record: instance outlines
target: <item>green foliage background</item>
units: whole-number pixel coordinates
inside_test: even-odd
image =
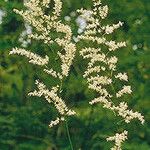
[[[88,105],[88,101],[95,95],[87,89],[86,81],[82,77],[84,69],[85,63],[80,57],[78,53],[71,70],[70,76],[63,85],[63,97],[68,100],[67,102],[71,107],[75,108],[78,114],[68,120],[69,128],[73,145],[75,150],[106,150],[113,146],[105,141],[106,136],[112,134],[125,128],[129,130],[129,140],[124,145],[124,149],[129,150],[150,150],[150,60],[150,0],[103,0],[104,4],[108,4],[110,9],[110,13],[106,22],[116,23],[119,20],[125,22],[125,26],[113,34],[113,39],[120,40],[128,40],[128,47],[119,51],[119,69],[128,72],[130,79],[130,84],[132,85],[134,93],[128,100],[130,107],[141,112],[145,115],[146,122],[143,127],[138,121],[134,121],[130,124],[127,125],[120,121],[120,118],[115,117],[113,113],[106,110],[99,106],[92,107]],[[13,12],[13,8],[23,9],[22,0],[9,0],[6,3],[4,0],[0,0],[0,9],[4,10],[6,14],[0,27],[0,111],[0,150],[70,150],[69,142],[67,136],[65,125],[62,124],[51,129],[47,128],[51,119],[55,118],[55,109],[42,99],[38,98],[32,98],[27,96],[28,92],[33,90],[35,79],[40,78],[48,85],[54,83],[55,81],[51,79],[38,68],[28,63],[26,59],[20,57],[8,55],[9,51],[14,47],[22,45],[18,40],[20,34],[25,28],[22,18]],[[91,0],[63,0],[63,9],[62,20],[67,15],[79,8],[84,7],[91,8]],[[39,42],[33,42],[27,47],[41,53],[47,53],[50,57],[53,55],[50,47],[46,46]],[[76,29],[75,16],[70,23],[75,35],[76,33]],[[78,48],[79,50],[82,45],[79,45]],[[56,63],[54,60],[52,63]]]

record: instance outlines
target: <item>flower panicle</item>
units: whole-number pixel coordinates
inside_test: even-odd
[[[52,12],[53,13],[46,13],[45,9],[47,11],[51,4],[51,0],[28,0],[24,2],[24,4],[27,9],[26,10],[22,10],[14,9],[14,12],[19,15],[23,17],[24,21],[31,25],[35,30],[32,30],[35,32],[28,34],[28,38],[40,41],[49,46],[54,43],[58,45],[59,46],[61,50],[57,52],[59,59],[60,57],[61,64],[60,69],[61,70],[57,71],[52,67],[53,68],[49,68],[48,64],[49,62],[49,58],[46,54],[45,58],[43,58],[39,55],[21,48],[13,48],[10,52],[10,54],[15,54],[23,56],[25,56],[29,59],[29,63],[35,64],[41,66],[42,66],[42,70],[49,75],[53,77],[60,82],[58,86],[53,86],[50,91],[46,85],[38,80],[37,79],[35,83],[37,86],[38,90],[34,90],[34,91],[29,93],[29,96],[32,96],[43,97],[56,108],[57,112],[58,110],[59,117],[50,123],[50,127],[52,127],[60,122],[64,121],[66,119],[62,119],[66,116],[71,116],[76,114],[77,113],[73,110],[69,109],[64,100],[60,97],[60,93],[62,92],[61,85],[63,81],[69,74],[70,69],[76,54],[76,46],[72,41],[72,31],[70,26],[65,24],[61,22],[60,17],[62,9],[62,0],[53,0],[54,2],[54,6]],[[55,30],[56,32],[57,33],[62,34],[61,39],[59,35],[59,37],[54,38],[52,35]]]
[[[144,121],[144,116],[140,113],[132,110],[128,108],[128,104],[124,101],[119,103],[119,105],[113,102],[114,99],[118,100],[123,99],[126,94],[132,94],[131,86],[126,83],[129,81],[127,73],[123,73],[119,72],[117,67],[118,59],[114,54],[114,50],[115,51],[121,48],[126,47],[126,42],[118,42],[111,40],[107,39],[108,35],[113,33],[117,29],[124,25],[120,20],[117,24],[107,25],[103,25],[103,21],[108,15],[108,6],[102,6],[101,0],[93,0],[93,9],[91,10],[80,9],[78,12],[87,22],[87,25],[84,32],[78,36],[79,41],[86,41],[90,42],[92,46],[88,46],[84,45],[80,52],[80,54],[84,59],[88,60],[88,64],[83,76],[87,80],[88,88],[92,90],[97,92],[99,96],[88,103],[91,105],[98,103],[100,103],[103,107],[113,111],[116,115],[122,117],[125,123],[130,123],[134,119],[138,119],[143,125]],[[113,137],[108,138],[107,141],[115,140],[115,146],[111,150],[121,150],[121,145],[127,138],[127,130],[121,134],[117,134]],[[85,14],[88,10],[91,14],[86,19]],[[121,83],[121,89],[115,85],[120,81]]]
[[[83,33],[77,38],[87,41],[87,40],[93,43],[97,43],[96,47],[101,47],[97,48],[88,46],[89,47],[83,46],[85,47],[81,49],[80,54],[84,59],[88,59],[89,62],[85,71],[83,77],[87,79],[88,87],[93,90],[99,93],[100,97],[99,99],[94,100],[89,103],[93,104],[97,102],[101,102],[106,108],[114,110],[118,113],[121,114],[120,106],[112,106],[113,102],[112,103],[112,98],[118,99],[122,97],[127,94],[131,94],[132,90],[130,85],[123,85],[121,89],[116,90],[113,85],[119,80],[123,82],[123,81],[128,82],[128,78],[127,73],[118,73],[117,65],[118,61],[118,59],[113,53],[113,51],[122,47],[126,46],[126,42],[121,42],[117,43],[116,41],[108,41],[107,38],[107,34],[109,34],[113,33],[115,29],[117,29],[123,25],[123,24],[120,20],[118,24],[117,24],[102,26],[102,22],[100,20],[103,18],[99,17],[97,13],[95,16],[95,12],[97,12],[97,9],[101,9],[103,7],[100,0],[93,0],[93,5],[94,9],[92,10],[91,11],[91,20],[89,21],[87,26],[91,25],[96,24],[96,26],[91,26],[91,28],[86,28],[85,32],[92,29],[96,31],[97,31],[96,35],[88,35]],[[142,117],[141,117],[140,113],[131,113],[131,111],[125,109],[127,113],[125,113],[129,120],[132,120],[133,118],[137,118],[143,123]],[[103,30],[106,34],[102,35],[99,35],[99,29]],[[104,46],[103,45],[107,46],[107,51],[102,49],[101,46]],[[78,11],[82,15],[86,10],[80,9],[82,10]],[[110,87],[112,87],[112,90],[110,90]],[[99,63],[100,65],[97,64]],[[103,74],[105,75],[100,75]]]
[[[115,142],[115,146],[110,149],[113,150],[122,150],[121,147],[122,143],[129,138],[126,136],[128,135],[128,131],[124,130],[124,132],[120,133],[116,133],[115,136],[108,137],[107,140],[108,141],[114,141]]]
[[[43,58],[37,54],[34,53],[29,51],[22,48],[13,48],[9,53],[10,55],[15,54],[23,56],[27,56],[25,57],[29,58],[29,63],[35,64],[41,66],[47,65],[49,61],[49,58],[46,54],[45,58]]]
[[[77,113],[73,110],[69,109],[65,103],[58,95],[59,90],[59,86],[52,87],[52,89],[51,90],[47,89],[46,85],[38,80],[37,79],[35,84],[37,85],[38,90],[36,90],[32,92],[31,92],[27,95],[31,96],[43,97],[41,96],[43,96],[48,103],[52,103],[54,105],[58,112],[61,117],[67,116],[71,116],[76,114]],[[64,121],[64,119],[59,119],[57,118],[56,120],[51,122],[52,123],[51,127],[52,126],[59,123],[58,122],[59,120]]]

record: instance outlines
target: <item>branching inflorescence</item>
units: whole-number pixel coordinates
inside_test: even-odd
[[[120,134],[118,133],[115,134],[117,135],[107,138],[107,141],[115,141],[115,145],[112,149],[111,147],[111,150],[121,150],[121,146],[122,142],[124,142],[127,138],[128,131],[125,130],[124,132]]]
[[[128,85],[128,78],[127,73],[118,72],[116,65],[117,65],[118,59],[114,54],[114,51],[126,46],[126,42],[118,42],[107,39],[107,35],[111,34],[117,29],[123,25],[123,23],[119,21],[117,24],[107,25],[103,25],[101,22],[107,17],[108,13],[108,5],[102,7],[101,0],[93,0],[93,9],[91,10],[81,9],[77,12],[87,21],[87,25],[83,34],[79,35],[78,38],[80,42],[84,41],[88,41],[90,45],[84,45],[84,48],[81,49],[80,53],[84,59],[88,60],[88,65],[85,71],[83,76],[87,81],[89,89],[91,89],[97,92],[99,96],[95,98],[88,103],[92,105],[98,103],[102,104],[103,107],[113,111],[119,116],[123,118],[126,123],[130,123],[132,119],[138,119],[143,125],[144,121],[144,117],[139,113],[129,109],[127,103],[123,101],[116,105],[113,101],[114,99],[117,100],[123,99],[125,94],[131,94],[132,90],[130,85]],[[49,46],[54,43],[61,47],[63,51],[58,51],[57,53],[60,59],[61,63],[61,71],[59,72],[52,68],[48,68],[49,58],[47,55],[44,57],[22,48],[13,48],[10,52],[10,54],[15,54],[25,56],[29,59],[29,63],[31,63],[42,67],[43,71],[60,81],[60,85],[55,85],[49,90],[44,83],[38,80],[37,79],[35,83],[38,89],[28,94],[31,96],[44,97],[47,102],[53,104],[58,112],[59,116],[53,121],[51,121],[49,126],[52,127],[56,125],[65,120],[65,116],[70,116],[76,114],[74,110],[69,109],[64,100],[59,96],[60,92],[60,86],[64,78],[68,76],[70,68],[73,62],[75,56],[76,50],[76,45],[72,41],[72,32],[70,26],[63,24],[60,19],[60,15],[62,8],[62,0],[54,0],[54,8],[51,15],[46,14],[46,9],[49,9],[50,4],[52,0],[27,0],[25,3],[27,10],[24,11],[14,10],[17,14],[21,15],[24,19],[27,22],[35,28],[36,32],[29,35],[29,38],[42,41]],[[121,150],[121,145],[127,138],[127,132],[126,130],[120,134],[117,133],[113,136],[107,138],[107,141],[114,141],[115,145],[111,150]],[[51,32],[55,31],[57,33],[61,33],[64,35],[60,38],[59,36],[55,38],[51,37]],[[121,83],[122,87],[115,87],[116,83]],[[85,14],[91,14],[87,16]]]
[[[122,42],[110,41],[106,37],[124,24],[119,21],[119,23],[105,26],[102,24],[102,20],[106,18],[108,14],[108,5],[102,7],[101,0],[93,0],[93,9],[89,11],[89,10],[82,9],[78,10],[82,17],[86,19],[88,23],[84,33],[77,37],[82,41],[88,41],[90,44],[90,46],[86,45],[81,49],[80,53],[83,58],[84,59],[88,60],[88,64],[87,68],[84,73],[83,77],[87,79],[88,87],[93,90],[97,92],[99,96],[89,102],[92,105],[98,103],[102,104],[103,107],[111,110],[117,114],[117,115],[122,117],[126,123],[130,123],[131,119],[138,119],[143,125],[144,121],[144,117],[139,112],[135,112],[132,110],[128,109],[128,106],[126,102],[119,102],[119,104],[114,104],[113,99],[121,100],[118,98],[124,98],[124,94],[132,94],[131,86],[127,84],[128,78],[127,73],[122,73],[118,72],[117,67],[118,58],[114,55],[114,51],[118,50],[118,49],[126,46],[126,42]],[[126,131],[121,134],[117,134],[113,137],[107,138],[107,141],[115,141],[115,146],[111,150],[121,150],[121,143],[127,139],[127,133]],[[123,84],[122,88],[117,90],[118,87],[114,87],[115,83],[118,83],[119,79]],[[90,18],[89,16],[84,15],[90,12]],[[109,88],[112,87],[112,89]]]
[[[68,76],[69,71],[75,56],[76,49],[76,45],[71,42],[72,38],[72,32],[70,26],[63,24],[59,18],[62,8],[62,4],[61,0],[54,0],[54,9],[51,15],[47,15],[45,11],[49,8],[50,4],[50,0],[42,0],[44,1],[36,0],[29,0],[31,1],[27,1],[23,4],[28,8],[25,11],[14,9],[15,12],[23,17],[23,19],[35,28],[36,32],[32,34],[29,35],[29,39],[30,38],[37,40],[41,40],[46,44],[50,46],[51,44],[55,43],[60,47],[62,48],[61,52],[58,51],[58,55],[60,59],[61,63],[61,71],[59,72],[56,71],[52,68],[48,68],[47,65],[49,62],[49,57],[47,56],[44,58],[25,49],[19,48],[13,48],[10,52],[10,54],[15,54],[23,56],[25,56],[29,59],[29,63],[31,63],[37,65],[42,66],[43,71],[52,76],[60,80],[60,85],[55,86],[50,89],[49,91],[45,84],[43,83],[38,80],[37,80],[35,84],[37,85],[38,90],[33,92],[29,93],[30,96],[36,96],[40,97],[43,96],[48,102],[53,104],[57,110],[59,114],[59,116],[55,119],[57,120],[51,121],[51,122],[49,126],[51,127],[63,121],[65,121],[65,116],[70,116],[75,114],[75,111],[72,110],[67,107],[64,100],[63,100],[58,96],[60,92],[60,86],[63,79]],[[65,35],[61,38],[58,37],[54,39],[50,36],[53,31],[64,34]],[[63,49],[63,54],[62,52]]]

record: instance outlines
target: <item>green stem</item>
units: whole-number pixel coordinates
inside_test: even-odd
[[[75,150],[73,148],[73,146],[70,135],[68,125],[67,120],[65,120],[65,124],[67,132],[67,137],[68,135],[69,142],[71,149],[71,150]],[[61,79],[60,84],[59,94],[60,93],[61,93],[63,81],[63,79]]]
[[[73,147],[70,135],[68,125],[67,120],[65,121],[66,123],[65,122],[67,133],[67,134],[69,141],[71,149],[72,150],[73,150]]]

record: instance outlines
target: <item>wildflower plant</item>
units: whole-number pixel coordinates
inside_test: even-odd
[[[119,49],[126,46],[126,42],[118,42],[111,40],[109,40],[108,36],[121,26],[123,26],[123,22],[119,21],[117,24],[107,25],[103,25],[103,20],[107,17],[108,13],[108,5],[102,7],[101,0],[93,0],[93,6],[92,10],[81,9],[77,10],[81,17],[87,21],[87,25],[84,32],[77,37],[79,42],[84,42],[83,47],[80,51],[81,56],[88,61],[87,67],[85,69],[84,73],[83,78],[85,78],[88,84],[88,88],[96,92],[98,96],[89,102],[90,105],[94,105],[98,103],[102,105],[103,107],[112,111],[118,116],[122,117],[125,123],[130,123],[134,119],[138,119],[143,125],[144,121],[144,117],[138,112],[131,110],[125,101],[122,101],[125,97],[126,94],[131,94],[132,92],[131,86],[128,83],[128,77],[127,73],[123,72],[118,72],[117,65],[118,59],[115,55],[115,52]],[[36,80],[35,83],[37,89],[29,93],[29,96],[33,96],[42,97],[49,103],[53,105],[56,109],[58,113],[58,117],[50,122],[49,127],[52,127],[59,124],[61,122],[66,121],[66,118],[76,114],[75,110],[70,109],[60,95],[62,91],[61,86],[66,77],[68,77],[71,65],[72,65],[75,58],[78,43],[73,42],[73,38],[72,31],[70,26],[65,24],[60,20],[60,16],[62,9],[62,0],[53,0],[54,6],[52,13],[48,14],[47,12],[50,8],[51,4],[51,0],[28,0],[23,3],[27,7],[26,11],[14,9],[15,12],[23,17],[23,19],[35,29],[35,33],[30,34],[29,38],[42,41],[49,46],[55,43],[62,50],[56,51],[58,56],[61,63],[60,69],[59,71],[52,67],[50,68],[48,67],[49,61],[51,58],[47,55],[43,57],[29,50],[21,48],[13,48],[10,52],[10,54],[15,54],[27,57],[30,63],[41,67],[43,71],[52,77],[59,81],[59,84],[53,86],[49,89],[44,83],[44,81]],[[114,141],[115,143],[114,147],[111,148],[111,150],[121,150],[121,146],[123,142],[127,139],[128,131],[125,130],[121,133],[117,133],[113,136],[108,137],[106,140],[109,141]],[[70,142],[72,150],[73,149],[70,137],[68,131],[68,135]],[[54,32],[58,34],[58,36],[54,37],[52,35]]]
[[[84,73],[83,77],[86,78],[88,84],[88,88],[98,93],[98,96],[89,102],[90,105],[93,105],[99,103],[105,108],[111,110],[118,116],[122,117],[126,123],[130,123],[134,119],[138,119],[143,125],[144,121],[144,117],[138,112],[134,112],[133,110],[129,109],[127,103],[123,101],[121,101],[124,97],[124,95],[133,93],[130,85],[128,85],[128,78],[127,73],[123,72],[118,72],[117,65],[118,59],[115,55],[114,52],[121,48],[126,46],[126,42],[118,42],[111,40],[109,40],[108,35],[113,33],[117,29],[123,25],[123,23],[119,21],[117,24],[107,25],[103,25],[103,20],[107,17],[108,13],[108,6],[102,6],[101,1],[99,0],[93,0],[93,9],[91,10],[82,9],[78,10],[82,17],[86,19],[88,23],[85,30],[83,34],[77,37],[82,41],[86,41],[91,44],[86,46],[86,45],[81,49],[80,54],[83,58],[88,60],[87,68]],[[127,131],[122,132],[124,133],[118,134],[117,132],[115,136],[108,138],[107,137],[107,141],[115,141],[115,146],[111,150],[121,150],[121,143],[127,139]],[[119,80],[121,83],[121,89],[113,85],[119,84]],[[89,16],[84,15],[90,12],[90,18]],[[115,105],[116,100],[120,103]]]
[[[44,1],[36,0],[32,0],[28,1],[25,1],[24,5],[28,8],[25,11],[21,10],[14,9],[15,12],[23,17],[23,19],[35,28],[35,33],[29,34],[29,38],[37,40],[41,40],[46,44],[49,46],[54,43],[58,45],[61,49],[62,50],[57,52],[61,62],[60,72],[58,72],[54,69],[47,66],[50,58],[46,55],[45,57],[41,57],[41,56],[30,51],[22,48],[13,48],[10,52],[10,54],[15,54],[23,56],[25,56],[29,59],[29,63],[31,63],[35,65],[41,66],[43,70],[43,72],[45,72],[52,77],[58,79],[59,81],[59,85],[55,85],[49,90],[43,82],[37,79],[35,83],[37,87],[37,90],[34,91],[29,93],[29,97],[30,96],[44,97],[48,102],[53,104],[57,110],[58,112],[58,117],[54,120],[51,121],[49,126],[52,127],[55,125],[59,124],[60,122],[65,121],[65,117],[73,115],[75,115],[75,111],[68,108],[68,107],[63,99],[59,96],[61,91],[61,85],[63,80],[68,76],[70,68],[72,64],[72,62],[75,56],[76,49],[76,45],[71,42],[72,38],[72,32],[70,26],[63,24],[59,18],[62,8],[62,4],[61,0],[54,0],[54,6],[53,11],[50,16],[46,14],[46,10],[49,9],[51,2],[50,0],[42,0]],[[55,38],[51,38],[51,33],[54,32],[61,33],[65,36]]]

